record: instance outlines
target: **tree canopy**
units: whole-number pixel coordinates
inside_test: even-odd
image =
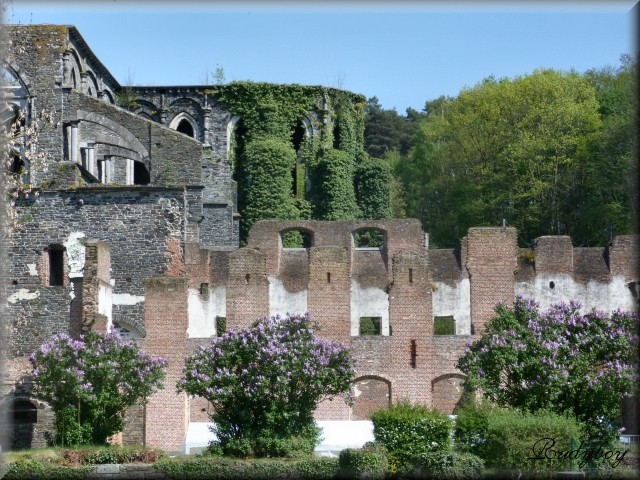
[[[572,236],[575,244],[585,246],[604,245],[608,240],[611,225],[617,234],[630,233],[638,204],[632,150],[634,139],[635,63],[625,56],[621,68],[592,70],[584,74],[543,70],[511,79],[488,78],[471,88],[463,89],[456,98],[442,97],[426,102],[425,113],[414,136],[410,153],[393,162],[407,216],[419,218],[436,246],[455,247],[470,226],[501,225],[503,220],[518,229],[523,245],[541,235],[560,234]]]

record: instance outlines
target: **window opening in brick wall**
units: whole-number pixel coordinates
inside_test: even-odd
[[[62,286],[64,283],[64,247],[60,245],[51,245],[48,250],[49,270],[49,286]]]
[[[14,424],[37,423],[37,409],[35,405],[31,402],[23,399],[19,399],[14,401],[12,407],[12,416]]]
[[[377,229],[365,229],[357,231],[353,234],[354,244],[355,248],[376,248],[380,249],[385,248],[385,235],[384,231]]]
[[[455,320],[453,316],[449,315],[450,316],[434,316],[434,335],[455,335]]]
[[[413,283],[413,272],[412,268],[409,268],[409,283]]]
[[[220,337],[226,333],[226,317],[218,316],[216,316],[216,336]]]
[[[359,322],[359,335],[381,335],[381,331],[382,317],[360,317]]]
[[[133,183],[136,185],[148,185],[150,182],[150,174],[148,170],[145,165],[141,162],[135,161],[133,168]]]
[[[327,272],[327,283],[331,283],[331,273],[329,272]]]
[[[245,283],[248,284],[250,280],[250,274],[246,274],[245,277]]]
[[[411,367],[415,369],[417,365],[417,344],[416,340],[412,339],[410,343],[410,363]]]
[[[555,285],[556,284],[552,281],[550,281],[549,284],[549,288],[554,289]]]
[[[303,248],[307,249],[313,246],[313,233],[305,230],[290,230],[285,232],[281,233],[282,248],[288,249],[289,248]]]
[[[207,283],[201,283],[200,286],[200,295],[207,296],[208,296],[209,292],[209,284]]]

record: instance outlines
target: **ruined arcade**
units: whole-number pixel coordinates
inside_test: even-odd
[[[37,148],[45,154],[41,162],[30,164],[17,154],[12,173],[17,185],[29,185],[31,194],[18,196],[13,212],[6,273],[8,361],[2,381],[4,405],[18,421],[13,428],[14,447],[44,446],[52,421],[51,409],[30,395],[28,355],[55,333],[114,329],[139,340],[147,352],[168,358],[167,388],[128,412],[123,443],[142,443],[172,451],[183,451],[189,422],[207,422],[205,401],[174,392],[186,356],[226,328],[244,327],[260,316],[309,311],[322,327],[322,336],[349,344],[357,360],[356,401],[352,408],[337,400],[321,404],[315,415],[322,420],[361,420],[398,398],[408,398],[450,414],[461,396],[464,377],[454,366],[469,341],[482,332],[498,301],[512,302],[517,294],[538,299],[543,307],[568,298],[580,299],[586,309],[638,309],[639,237],[618,235],[607,248],[574,248],[569,237],[540,237],[532,249],[518,249],[517,232],[511,227],[471,228],[457,249],[429,249],[429,239],[417,219],[256,221],[244,240],[240,226],[242,215],[233,162],[242,116],[201,86],[135,87],[133,112],[115,105],[122,87],[94,55],[74,26],[7,26],[13,53],[4,61],[4,99],[17,110],[50,110],[59,124],[43,129]],[[296,155],[291,184],[292,197],[314,203],[314,186],[305,162],[326,145],[356,154],[362,150],[362,135],[338,128],[341,108],[357,111],[361,96],[309,87],[309,109],[292,124],[292,149]],[[286,239],[294,231],[303,242],[289,249]],[[378,240],[362,247],[363,234]]]

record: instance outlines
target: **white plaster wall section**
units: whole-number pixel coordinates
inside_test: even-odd
[[[144,302],[146,296],[140,295],[142,296],[128,294],[127,292],[123,294],[112,294],[112,305],[135,305],[139,303]]]
[[[188,292],[188,325],[187,334],[189,338],[203,338],[212,336],[215,332],[215,326],[213,321],[211,321],[209,313],[209,298],[203,299],[198,290],[190,288]]]
[[[37,276],[38,274],[36,264],[27,264],[28,269],[29,271],[29,275],[32,276]]]
[[[455,331],[456,335],[471,335],[470,306],[470,283],[468,278],[464,278],[453,287],[443,282],[434,282],[435,289],[432,293],[432,312],[433,316],[446,316],[453,315],[455,322]]]
[[[286,290],[282,281],[276,277],[268,277],[269,285],[269,312],[270,316],[279,315],[283,316],[287,314],[303,314],[308,310],[307,302],[308,292],[306,289],[295,293],[291,293]]]
[[[630,291],[623,277],[614,277],[610,283],[601,283],[591,279],[586,285],[574,281],[572,277],[568,275],[541,274],[536,277],[534,282],[520,282],[516,283],[515,293],[526,298],[534,298],[539,302],[541,310],[547,310],[551,305],[563,302],[567,302],[573,299],[579,299],[583,306],[581,310],[583,313],[595,309],[608,313],[619,308],[623,310],[634,311],[639,305]]]
[[[7,299],[8,303],[14,304],[20,301],[27,300],[33,300],[39,297],[39,291],[30,292],[28,289],[20,289],[17,291],[10,295]]]
[[[381,289],[373,287],[367,288],[361,288],[357,280],[351,279],[351,336],[359,336],[359,325],[361,317],[381,317],[381,335],[385,336],[389,336],[389,302],[388,293]]]
[[[85,232],[72,232],[64,244],[66,250],[68,266],[69,278],[77,278],[83,276],[83,269],[85,262],[85,248],[81,240],[81,239],[85,237]]]
[[[113,324],[112,317],[112,312],[113,300],[112,287],[110,283],[100,282],[99,289],[98,309],[98,313],[107,316],[107,331],[110,332],[112,328]]]
[[[209,290],[209,298],[210,310],[213,316],[214,320],[216,316],[218,316],[226,318],[226,286],[218,286]]]

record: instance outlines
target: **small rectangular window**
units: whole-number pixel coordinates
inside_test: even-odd
[[[220,337],[226,333],[226,317],[216,316],[216,336]]]
[[[200,286],[200,295],[207,296],[209,295],[209,284],[207,283],[201,283]]]
[[[450,316],[434,316],[434,335],[455,335],[455,320],[453,316],[449,315]]]
[[[48,252],[49,256],[49,286],[62,286],[64,283],[64,251],[61,247],[50,247]]]
[[[359,326],[359,335],[381,335],[381,325],[382,321],[381,317],[360,317]]]

